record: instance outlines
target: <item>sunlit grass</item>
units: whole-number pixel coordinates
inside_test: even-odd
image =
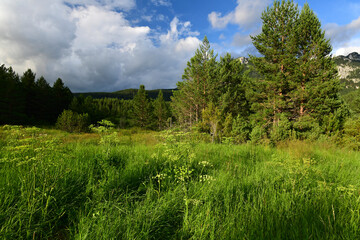
[[[248,145],[228,145],[201,143],[194,141],[191,135],[183,133],[158,133],[136,129],[118,130],[116,134],[70,134],[55,130],[6,126],[0,128],[0,239],[7,239],[294,239],[360,239],[360,157],[358,152],[339,149],[330,143],[293,141],[280,144],[277,148]]]

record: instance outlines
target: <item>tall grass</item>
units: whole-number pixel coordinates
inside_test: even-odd
[[[150,133],[144,133],[145,137],[141,138],[141,132],[134,133],[136,137],[126,132],[105,136],[103,142],[99,137],[88,135],[70,135],[33,128],[25,128],[5,126],[0,131],[0,239],[7,239],[360,239],[360,157],[358,152],[342,150],[321,143],[291,142],[275,148],[262,146],[209,144],[192,142],[185,134],[166,134],[162,139],[150,137]]]

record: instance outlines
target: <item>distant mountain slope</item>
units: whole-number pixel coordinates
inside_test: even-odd
[[[74,93],[74,96],[78,96],[82,95],[85,97],[90,96],[94,98],[94,99],[101,98],[117,98],[127,100],[133,99],[133,98],[136,94],[138,90],[139,89],[124,89],[126,90],[122,90],[114,92],[96,92],[78,93]],[[173,95],[173,91],[177,90],[175,89],[161,89],[162,90],[165,101],[171,101],[170,97]],[[150,99],[156,99],[160,90],[160,89],[156,89],[158,90],[146,90],[147,93]]]
[[[346,91],[357,89],[360,87],[360,54],[353,52],[346,56],[342,56],[342,55],[334,57],[334,60],[338,67],[339,76],[342,81],[345,85],[345,91],[348,90]]]

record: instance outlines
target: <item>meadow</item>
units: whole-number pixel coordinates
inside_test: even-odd
[[[250,145],[214,144],[205,142],[202,135],[171,131],[155,132],[132,129],[110,133],[72,134],[56,130],[4,125],[0,129],[0,239],[7,239],[360,239],[360,152],[340,148],[328,142],[287,141],[275,147]]]

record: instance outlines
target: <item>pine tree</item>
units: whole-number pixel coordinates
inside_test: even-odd
[[[258,101],[253,106],[253,111],[258,112],[260,119],[265,120],[265,125],[278,125],[281,115],[288,112],[289,108],[293,108],[289,94],[292,90],[293,86],[292,82],[295,76],[294,73],[296,61],[296,35],[294,30],[297,26],[298,12],[297,6],[291,1],[274,1],[273,6],[264,11],[261,18],[263,22],[262,31],[259,35],[251,37],[254,45],[259,52],[264,57],[257,57],[251,56],[251,61],[254,65],[256,69],[264,78],[256,84],[256,90]]]
[[[22,88],[20,82],[19,76],[15,73],[11,67],[7,68],[2,64],[0,67],[0,111],[0,124],[20,124],[24,123],[25,116],[24,112],[25,104],[25,100],[23,94]]]
[[[31,71],[33,70],[29,69],[22,75],[21,79],[21,83],[23,90],[25,102],[25,113],[28,118],[27,121],[29,121],[33,124],[35,119],[37,109],[36,102],[36,91],[35,80],[36,74]]]
[[[206,36],[205,36],[202,43],[196,51],[194,55],[187,64],[187,68],[185,68],[182,78],[184,81],[177,84],[178,91],[174,92],[172,99],[174,112],[180,122],[186,123],[191,126],[192,124],[200,121],[202,110],[206,108],[208,102],[210,102],[215,94],[217,81],[216,80],[216,57],[213,50],[210,48],[210,44]]]
[[[151,106],[147,95],[145,90],[145,86],[144,85],[140,85],[140,87],[138,91],[133,100],[133,119],[135,123],[136,126],[143,128],[151,128],[153,121],[151,113]]]
[[[325,33],[321,29],[320,21],[306,3],[300,14],[296,4],[291,1],[275,1],[271,8],[267,8],[262,17],[263,22],[262,31],[259,35],[252,37],[253,44],[264,57],[250,57],[257,71],[261,74],[263,79],[255,82],[255,95],[257,99],[256,103],[252,105],[252,110],[257,112],[257,120],[266,120],[262,125],[277,127],[281,119],[292,122],[296,122],[308,115],[320,124],[324,121],[323,115],[334,114],[341,105],[338,97],[339,85],[335,64],[329,55],[332,49],[329,40],[325,39]]]
[[[244,68],[239,60],[232,58],[228,52],[224,57],[221,57],[218,66],[217,70],[218,82],[219,86],[217,90],[216,99],[214,99],[214,102],[219,102],[220,107],[222,111],[223,117],[229,113],[235,118],[239,114],[245,118],[249,117],[250,106],[245,94],[246,88],[246,79],[244,75]]]
[[[160,90],[157,98],[154,102],[154,114],[156,118],[157,124],[158,129],[161,130],[166,126],[166,123],[169,116],[169,111],[163,96],[162,90]]]
[[[56,120],[59,115],[64,109],[68,109],[69,106],[72,100],[73,96],[69,88],[65,86],[61,78],[58,78],[54,83],[52,89],[53,94],[54,98],[53,100],[54,104],[52,116]]]
[[[329,40],[325,38],[325,33],[321,28],[321,24],[317,17],[307,4],[305,4],[300,14],[296,30],[298,50],[297,54],[297,72],[296,81],[297,87],[293,94],[296,110],[294,113],[296,118],[301,118],[308,114],[319,121],[321,123],[324,116],[334,113],[341,105],[338,95],[340,89],[340,85],[335,64],[330,55],[332,48]]]
[[[34,113],[37,120],[49,122],[52,120],[50,114],[49,114],[52,110],[53,106],[52,105],[51,87],[43,76],[41,76],[35,83],[35,97],[34,95],[35,101],[36,110]]]
[[[212,142],[213,142],[217,139],[219,132],[220,129],[221,113],[220,111],[211,101],[206,108],[202,110],[202,114],[203,118],[202,120],[204,124],[208,125],[210,129],[210,133],[212,137]]]

